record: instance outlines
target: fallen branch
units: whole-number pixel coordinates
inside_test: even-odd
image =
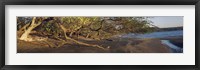
[[[49,45],[49,47],[53,47],[51,48],[56,47],[56,45],[48,41],[45,40],[43,41]]]
[[[74,42],[82,45],[95,47],[105,50],[107,50],[103,47],[98,45],[90,44],[78,41],[69,37],[65,34],[64,34],[66,39],[70,40]]]
[[[62,42],[60,43],[62,44],[58,44],[58,47],[60,47],[67,43],[66,41],[57,37],[54,37]]]

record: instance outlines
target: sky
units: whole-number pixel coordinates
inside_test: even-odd
[[[156,16],[152,18],[149,18],[149,21],[150,19],[153,23],[153,25],[155,25],[161,28],[174,27],[183,26],[183,16]]]

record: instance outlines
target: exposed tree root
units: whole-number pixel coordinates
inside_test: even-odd
[[[57,44],[59,45],[56,46],[60,47],[67,43],[66,41],[57,37],[54,37],[57,39],[61,41],[62,42]]]
[[[49,47],[53,48],[57,46],[56,45],[48,41],[45,40],[43,41],[49,45]]]

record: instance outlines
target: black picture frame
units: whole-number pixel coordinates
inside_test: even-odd
[[[199,34],[200,32],[198,32],[200,27],[199,28],[200,20],[200,0],[1,0],[0,5],[1,3],[0,7],[1,11],[0,12],[1,16],[0,21],[0,59],[0,68],[3,70],[76,70],[80,69],[89,70],[130,70],[199,70],[199,52],[200,50],[198,42],[199,42]],[[195,5],[195,31],[196,29],[195,38],[195,65],[116,65],[118,66],[114,65],[79,65],[5,65],[5,43],[5,5]]]

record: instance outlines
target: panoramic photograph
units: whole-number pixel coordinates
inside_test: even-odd
[[[17,32],[17,53],[183,53],[183,16],[133,16],[129,17],[125,16],[126,17],[118,16],[16,16]]]

